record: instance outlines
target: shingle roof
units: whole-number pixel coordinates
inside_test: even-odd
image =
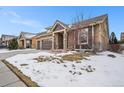
[[[51,26],[47,27],[44,29],[49,30],[53,27]]]
[[[58,22],[62,24],[63,26],[68,27],[68,25],[58,20],[57,19],[55,23]]]
[[[88,19],[78,23],[75,23],[70,26],[58,20],[57,19],[53,26],[50,26],[45,29],[50,30],[55,24],[57,22],[61,23],[62,25],[68,28],[75,29],[76,26],[80,24],[82,28],[83,27],[88,26],[91,24],[96,23],[97,25],[97,23],[102,21],[106,18],[107,18],[108,15],[106,14],[99,16]],[[44,35],[48,33],[49,32],[45,31],[43,32],[42,32],[36,35],[37,36]]]
[[[1,38],[5,38],[1,40],[6,40],[4,41],[9,40],[16,38],[17,38],[17,36],[11,35],[7,35],[3,34],[2,36],[1,34]]]
[[[42,35],[47,33],[47,31],[43,31],[45,32],[38,33],[36,36]]]
[[[88,26],[94,23],[97,24],[98,22],[102,22],[105,18],[107,18],[108,15],[106,14],[99,16],[88,19],[81,22],[80,22],[73,24],[72,23],[72,28],[80,24],[81,28],[82,27]]]
[[[13,38],[11,37],[16,38],[17,36],[12,35],[8,35],[2,34],[1,37],[9,37]]]
[[[22,33],[25,38],[29,39],[35,36],[37,34],[26,32],[21,32],[21,35]]]
[[[61,23],[63,26],[68,27],[68,25],[58,20],[56,20],[54,24],[57,22]],[[48,30],[53,29],[51,28],[55,25],[44,28]]]

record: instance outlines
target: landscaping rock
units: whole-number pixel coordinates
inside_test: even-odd
[[[29,64],[20,64],[20,66],[27,66]]]
[[[116,58],[116,56],[112,54],[108,54],[107,56],[114,58]]]
[[[62,65],[65,67],[67,67],[67,65]]]
[[[94,70],[94,68],[91,68],[91,65],[87,65],[89,66],[85,69],[87,72],[93,72]]]

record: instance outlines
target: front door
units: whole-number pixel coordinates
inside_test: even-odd
[[[63,33],[58,33],[58,49],[63,49]]]
[[[48,50],[52,49],[52,40],[48,39],[44,39],[46,40],[42,40],[42,49],[44,50]]]

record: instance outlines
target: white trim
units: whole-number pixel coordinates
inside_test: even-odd
[[[60,31],[60,33],[65,31],[65,29],[61,29],[63,30],[58,30],[52,33],[59,33]]]
[[[95,39],[94,35],[95,37],[94,32],[94,25],[92,25],[92,49],[94,49],[95,45],[94,46],[95,40]]]
[[[61,24],[61,23],[57,21],[53,26],[51,30],[52,32],[53,30],[56,26],[58,24],[59,24],[65,29],[67,28]]]
[[[42,40],[40,40],[40,49],[42,49]]]
[[[25,38],[20,40],[20,41],[24,41],[24,42],[23,48],[26,48],[26,39]]]

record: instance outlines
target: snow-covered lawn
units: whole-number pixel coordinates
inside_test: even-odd
[[[38,61],[33,59],[36,58],[40,56],[45,56],[49,57],[52,56],[57,57],[62,55],[71,54],[74,52],[55,54],[47,52],[34,53],[28,54],[19,54],[10,58],[6,59],[7,61],[15,66],[20,70],[27,76],[31,77],[32,81],[34,81],[40,86],[46,86],[44,87],[51,86],[57,86],[55,87],[62,86],[77,86],[75,87],[84,86],[124,86],[124,55],[110,52],[108,51],[104,52],[98,53],[98,55],[92,55],[89,57],[86,58],[89,60],[84,59],[78,62],[76,61],[70,62],[72,61],[65,61],[64,59],[64,63],[59,62],[59,60],[55,59],[50,61],[40,62],[36,62]],[[115,58],[113,57],[108,56],[108,54],[111,54],[115,56]]]
[[[12,50],[4,49],[0,49],[0,53],[5,53],[9,52],[22,51],[33,50],[35,49],[22,49]]]

